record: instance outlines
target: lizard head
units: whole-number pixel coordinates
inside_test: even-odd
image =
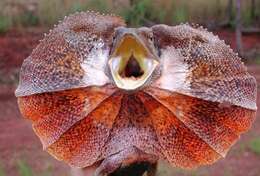
[[[159,62],[158,57],[158,51],[155,46],[153,36],[152,30],[148,28],[144,27],[136,29],[137,28],[130,28],[120,27],[115,30],[113,41],[113,45],[111,51],[109,62],[109,66],[111,73],[113,79],[117,87],[126,90],[134,90],[144,86],[152,75],[156,68]]]

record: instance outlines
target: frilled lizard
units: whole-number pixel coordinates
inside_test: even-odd
[[[44,149],[56,158],[65,162],[74,167],[85,168],[95,167],[95,175],[104,175],[114,173],[118,169],[137,163],[147,163],[154,164],[160,159],[165,159],[172,165],[183,168],[192,168],[202,165],[208,165],[225,156],[230,148],[243,132],[248,130],[255,116],[256,108],[256,81],[248,72],[238,56],[220,39],[200,26],[184,24],[176,26],[156,25],[151,27],[127,28],[123,20],[117,16],[103,15],[92,12],[77,13],[66,18],[49,33],[40,43],[28,58],[24,60],[20,75],[20,82],[16,92],[20,109],[24,117],[32,121],[34,130],[41,140]]]

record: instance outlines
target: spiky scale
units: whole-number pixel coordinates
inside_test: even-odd
[[[158,25],[153,27],[154,32],[158,39],[159,45],[163,50],[161,58],[164,63],[162,72],[164,72],[159,80],[155,81],[154,86],[171,91],[173,91],[215,102],[226,102],[246,108],[256,110],[256,83],[255,78],[248,74],[246,68],[242,63],[239,57],[215,36],[206,31],[197,30],[187,25],[183,25],[171,27],[164,25]]]
[[[21,70],[19,86],[16,91],[16,96],[24,96],[39,93],[57,91],[94,85],[101,86],[110,82],[105,71],[106,64],[105,62],[108,57],[109,48],[111,44],[111,38],[115,28],[119,26],[125,26],[124,22],[119,18],[115,17],[98,15],[94,13],[88,12],[87,13],[83,13],[71,15],[66,18],[44,38],[44,39],[33,51],[31,55],[24,62]],[[99,60],[90,56],[99,55]],[[99,66],[94,68],[89,66],[94,64]],[[85,42],[86,39],[92,39],[88,42]],[[93,75],[93,71],[98,74]]]

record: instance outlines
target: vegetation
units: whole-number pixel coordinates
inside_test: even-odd
[[[17,171],[19,174],[19,176],[36,176],[34,175],[41,176],[51,176],[52,174],[52,169],[53,168],[49,167],[45,170],[40,173],[42,174],[37,173],[31,169],[31,168],[26,162],[22,160],[18,160],[17,163]],[[7,176],[6,172],[4,170],[0,164],[0,176]]]
[[[249,149],[253,152],[258,155],[260,155],[260,138],[255,138],[251,140],[249,144]]]
[[[92,9],[99,12],[103,13],[107,13],[110,12],[110,8],[108,3],[107,2],[109,1],[99,0],[89,0],[88,4],[87,2],[85,6],[86,7],[85,10],[92,10]],[[80,2],[79,5],[81,5]]]
[[[0,176],[5,176],[5,173],[1,165],[0,166]]]
[[[32,176],[33,175],[33,171],[32,170],[24,161],[20,160],[18,162],[18,169],[20,176]]]
[[[50,26],[56,23],[64,17],[64,16],[77,11],[93,10],[106,13],[113,13],[124,16],[128,24],[132,26],[149,25],[153,23],[159,23],[174,24],[189,21],[197,23],[204,23],[204,25],[210,25],[214,23],[220,23],[226,19],[231,20],[229,24],[234,24],[234,5],[229,7],[228,1],[224,0],[214,0],[210,1],[198,0],[185,0],[181,1],[175,0],[119,0],[85,0],[87,1],[79,0],[72,1],[66,0],[57,0],[53,1],[45,0],[33,0],[29,1],[23,0],[2,0],[0,3],[0,32],[6,32],[11,26],[19,26],[23,27],[39,25],[46,26]],[[259,8],[255,8],[252,13],[251,1],[243,1],[242,8],[242,20],[245,25],[251,25],[256,21],[260,14]],[[260,6],[260,0],[255,1],[255,6]]]
[[[151,25],[154,23],[158,23],[162,22],[166,14],[165,11],[161,10],[161,8],[156,8],[155,4],[151,3],[151,0],[139,0],[132,4],[130,4],[131,6],[129,7],[131,8],[125,9],[121,12],[124,17],[124,18],[129,25],[134,26],[139,26],[142,24]]]
[[[260,65],[260,54],[258,55],[257,55],[255,60],[256,64]],[[260,87],[259,85],[258,90]]]
[[[180,23],[188,21],[188,14],[187,7],[183,6],[185,7],[182,6],[182,7],[176,9],[176,10],[173,17],[173,22],[176,23]]]
[[[28,11],[29,12],[24,12],[18,19],[23,26],[34,26],[38,25],[39,21],[39,17],[33,14],[32,12]]]
[[[10,27],[11,23],[10,25],[10,21],[7,17],[1,16],[0,17],[0,34],[3,33],[7,32]]]

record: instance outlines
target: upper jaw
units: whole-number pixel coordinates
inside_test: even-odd
[[[119,43],[114,50],[108,62],[113,80],[118,88],[126,90],[135,90],[143,86],[148,80],[151,76],[158,64],[159,64],[155,57],[135,35],[130,34],[126,34]]]

